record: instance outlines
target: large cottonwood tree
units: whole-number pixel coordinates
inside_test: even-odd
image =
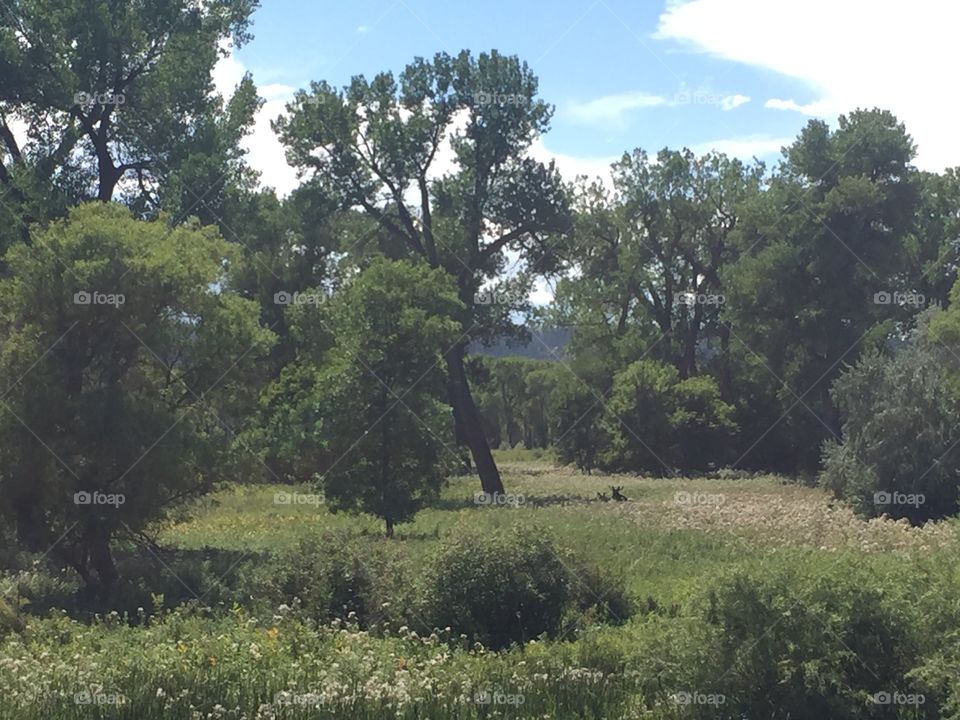
[[[521,293],[494,293],[495,302],[477,302],[478,292],[506,270],[508,250],[519,254],[528,271],[546,273],[558,266],[556,239],[570,229],[567,193],[555,167],[530,158],[528,151],[536,138],[546,130],[553,109],[537,97],[538,80],[525,63],[494,51],[475,57],[465,50],[455,57],[440,52],[432,60],[416,59],[397,77],[386,71],[369,80],[359,76],[340,91],[321,81],[298,95],[288,115],[274,124],[287,148],[288,161],[326,187],[335,189],[343,206],[361,208],[387,231],[404,254],[452,274],[465,309],[460,318],[463,335],[446,354],[450,402],[453,406],[458,440],[469,446],[485,493],[504,491],[463,367],[470,340],[488,337],[509,327],[510,311],[525,304]]]
[[[214,88],[212,71],[231,40],[237,46],[249,39],[248,24],[256,0],[123,0],[18,0],[0,9],[0,211],[7,216],[2,224],[16,230],[22,240],[29,242],[29,224],[62,214],[70,206],[89,199],[109,200],[119,197],[139,210],[201,215],[216,207],[230,183],[248,184],[252,176],[243,165],[239,141],[250,128],[259,100],[249,75],[228,100]],[[0,239],[0,246],[16,240],[15,236]]]

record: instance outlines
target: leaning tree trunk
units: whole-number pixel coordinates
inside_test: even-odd
[[[483,492],[490,494],[504,494],[504,488],[500,475],[482,427],[480,414],[472,397],[466,375],[464,364],[466,351],[464,343],[459,343],[446,354],[449,378],[450,400],[458,427],[470,451],[479,475]]]
[[[95,572],[98,580],[98,590],[104,597],[108,597],[119,577],[114,561],[110,545],[111,539],[111,533],[104,528],[98,527],[91,530],[85,539],[89,553],[90,565]]]

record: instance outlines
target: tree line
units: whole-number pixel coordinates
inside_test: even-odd
[[[24,0],[0,25],[0,332],[0,514],[21,545],[76,569],[91,585],[108,590],[117,579],[111,549],[118,539],[149,543],[152,524],[224,480],[316,481],[333,509],[375,512],[392,529],[436,497],[445,477],[469,468],[487,495],[505,492],[491,446],[551,446],[579,468],[666,475],[738,467],[814,475],[856,502],[910,481],[939,483],[937,512],[905,514],[915,520],[956,511],[955,472],[920,470],[953,451],[955,320],[951,294],[957,271],[960,185],[956,171],[929,174],[914,167],[915,146],[903,124],[884,110],[854,110],[832,127],[811,120],[774,167],[685,150],[629,151],[612,166],[611,180],[564,181],[555,165],[530,158],[530,145],[549,128],[553,107],[539,96],[537,76],[521,59],[495,51],[417,58],[400,72],[356,77],[342,89],[321,80],[300,91],[273,125],[303,182],[285,199],[260,186],[240,147],[261,101],[248,74],[227,98],[214,91],[211,72],[227,41],[249,41],[250,0],[198,5],[181,0],[128,5]],[[548,325],[574,329],[568,352],[548,362],[477,359],[468,348],[505,339],[534,342]],[[896,458],[884,449],[902,440],[903,425],[871,419],[889,398],[905,392],[904,401],[931,403],[910,418],[931,428],[927,445]],[[540,277],[552,280],[557,291],[547,306],[533,307],[529,291]]]

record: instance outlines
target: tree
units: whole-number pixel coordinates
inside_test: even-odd
[[[229,101],[214,92],[211,73],[228,39],[238,46],[249,40],[248,23],[256,0],[221,0],[204,4],[185,0],[142,0],[120,3],[109,0],[20,0],[0,15],[0,196],[23,240],[29,241],[28,223],[63,214],[66,208],[86,199],[110,200],[118,194],[140,212],[156,212],[159,206],[171,214],[198,214],[209,220],[230,186],[248,184],[253,177],[243,164],[239,141],[252,125],[253,115],[260,103],[250,76],[245,77]]]
[[[733,343],[761,359],[760,373],[772,375],[780,412],[770,418],[787,442],[797,470],[813,470],[818,466],[820,445],[825,438],[840,436],[840,420],[828,390],[846,363],[853,363],[863,350],[880,342],[893,323],[906,321],[928,301],[920,302],[919,277],[906,278],[908,237],[914,230],[919,201],[916,171],[911,164],[916,148],[904,128],[889,111],[859,110],[841,117],[835,131],[820,121],[811,121],[785,153],[783,162],[765,192],[744,203],[732,240],[738,259],[723,275]],[[755,444],[772,435],[769,423]]]
[[[503,492],[502,482],[488,445],[463,365],[470,340],[493,337],[511,328],[510,311],[526,306],[523,295],[496,293],[497,302],[477,302],[479,292],[505,269],[507,249],[520,253],[528,272],[548,273],[560,265],[555,238],[570,228],[566,193],[557,170],[525,155],[534,139],[547,128],[552,109],[537,97],[537,79],[524,63],[495,51],[475,57],[465,50],[455,57],[440,52],[430,61],[418,58],[396,78],[390,73],[380,73],[370,81],[358,76],[340,92],[324,82],[312,84],[309,92],[299,92],[289,117],[277,119],[275,126],[287,148],[288,161],[338,193],[343,207],[360,207],[389,233],[396,251],[452,275],[464,308],[460,315],[462,338],[446,355],[449,400],[453,408],[458,440],[469,446],[485,493]],[[452,169],[445,172],[440,166],[447,142],[452,153]]]
[[[829,440],[824,447],[824,466],[819,482],[850,503],[858,513],[871,517],[884,514],[918,523],[957,514],[960,497],[960,429],[960,400],[954,382],[957,365],[957,310],[921,317],[919,324],[893,353],[868,352],[833,384],[832,392],[843,419],[842,441]],[[960,294],[955,284],[954,295]]]
[[[721,465],[727,457],[729,441],[736,428],[732,420],[734,408],[721,400],[715,383],[709,376],[681,380],[675,368],[652,360],[642,360],[631,364],[616,375],[606,411],[598,418],[610,443],[600,450],[602,463],[613,469],[645,472],[660,475],[689,470],[703,470]]]
[[[485,423],[485,428],[493,444],[513,447],[522,442],[528,448],[546,448],[550,443],[552,416],[548,400],[560,372],[556,362],[517,357],[478,357],[468,368],[477,391],[478,404]]]
[[[577,233],[572,254],[582,271],[578,277],[564,282],[559,294],[571,299],[576,312],[569,321],[578,325],[578,347],[599,345],[609,349],[610,362],[621,365],[639,359],[649,348],[652,357],[673,364],[683,378],[696,375],[705,340],[726,342],[726,328],[722,321],[723,289],[720,272],[733,258],[729,238],[737,223],[738,205],[757,192],[764,166],[746,167],[739,161],[714,152],[698,158],[690,151],[661,150],[653,160],[639,148],[613,165],[613,190],[598,183],[580,186],[577,196]]]
[[[434,498],[457,456],[451,447],[449,408],[442,402],[445,386],[442,357],[460,335],[455,316],[461,307],[451,280],[441,271],[418,265],[380,259],[350,281],[341,291],[324,303],[290,306],[291,326],[304,341],[298,359],[288,366],[270,393],[284,420],[293,418],[294,423],[273,423],[279,433],[295,435],[299,442],[282,446],[320,461],[315,468],[330,508],[371,513],[385,520],[387,536],[392,536],[395,524],[409,520],[424,503]],[[308,334],[319,324],[331,340],[325,351],[316,352],[326,343],[310,343]]]
[[[75,209],[40,234],[34,247],[19,245],[7,253],[13,278],[0,280],[0,376],[6,378],[0,409],[0,512],[14,521],[19,539],[28,550],[44,552],[77,570],[87,584],[107,592],[117,578],[110,544],[116,535],[136,536],[181,501],[208,491],[218,480],[235,477],[242,455],[233,452],[231,424],[244,415],[258,380],[256,359],[268,351],[274,336],[260,325],[257,305],[219,289],[224,267],[236,254],[214,229],[191,222],[170,230],[164,222],[136,221],[126,209],[114,204],[88,204]]]

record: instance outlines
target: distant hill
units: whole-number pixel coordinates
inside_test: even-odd
[[[502,339],[488,347],[480,343],[472,343],[469,348],[469,354],[493,357],[522,357],[545,360],[555,360],[565,357],[567,348],[573,333],[573,328],[567,327],[556,327],[552,328],[531,329],[531,340],[525,344],[521,344],[514,340]]]

